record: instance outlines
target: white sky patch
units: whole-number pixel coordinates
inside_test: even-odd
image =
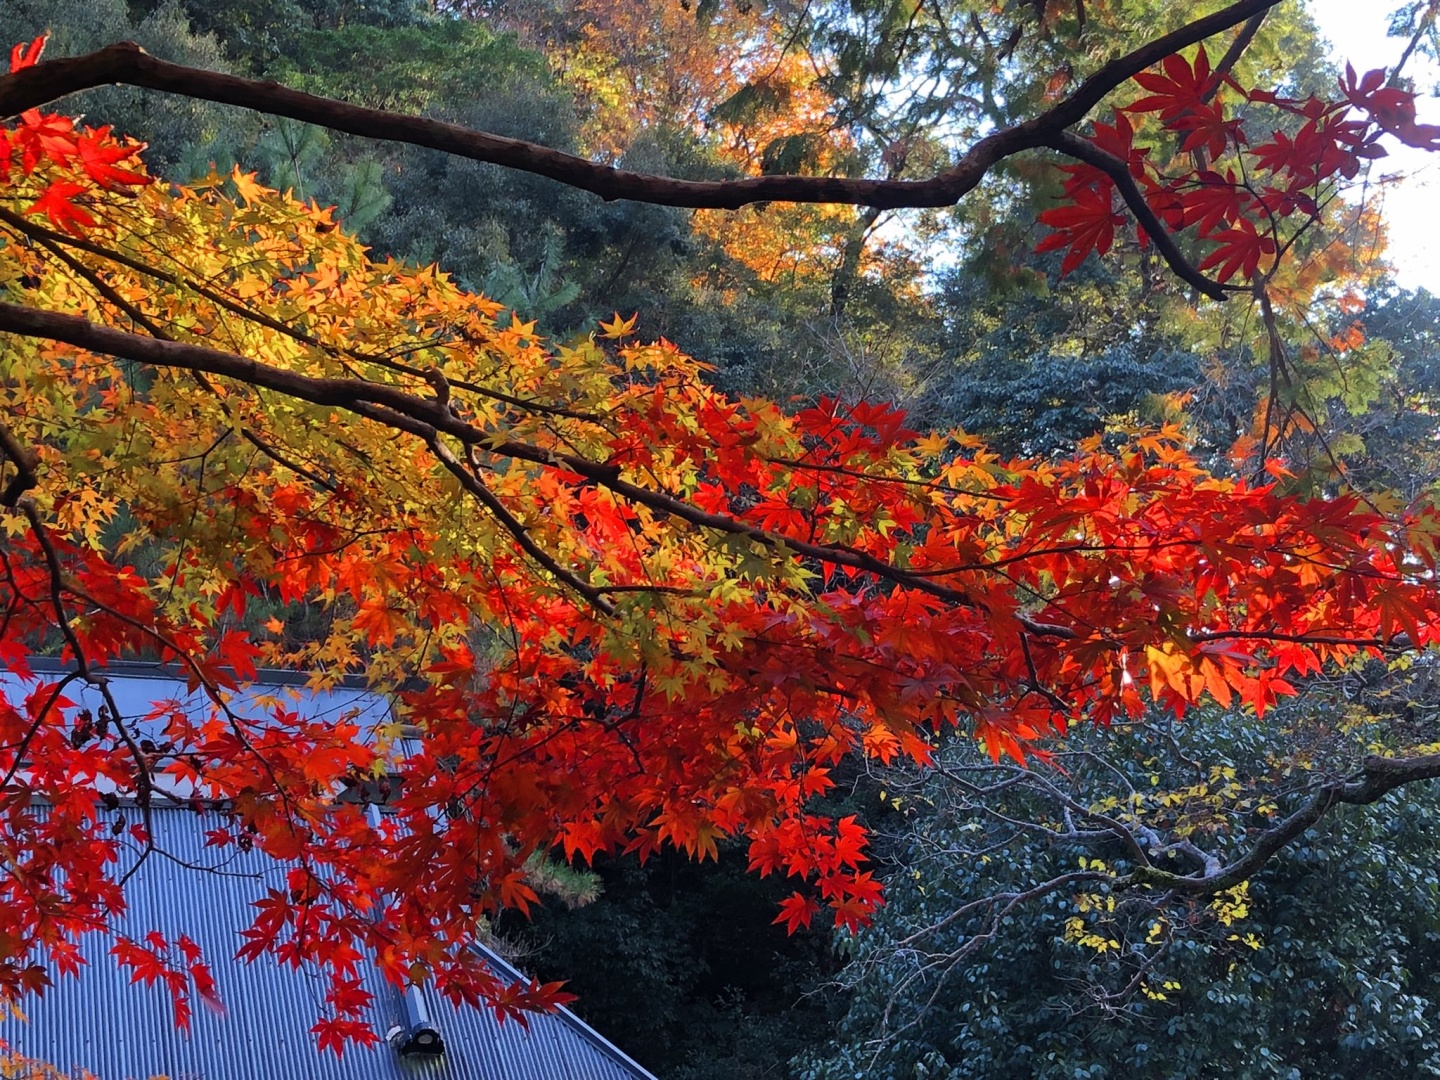
[[[1383,214],[1388,226],[1388,256],[1400,284],[1410,288],[1424,287],[1440,295],[1440,153],[1407,148],[1388,136],[1384,142],[1391,155],[1377,163],[1373,176],[1399,174],[1405,179],[1383,191]],[[1331,54],[1341,69],[1348,60],[1359,74],[1373,68],[1393,66],[1403,51],[1406,41],[1386,36],[1387,14],[1396,7],[1394,3],[1356,0],[1308,0],[1308,6],[1321,32],[1331,42]],[[1412,56],[1405,69],[1421,94],[1417,102],[1420,123],[1440,123],[1440,102],[1433,94],[1440,77],[1440,70],[1427,58]]]

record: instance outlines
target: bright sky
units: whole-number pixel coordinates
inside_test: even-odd
[[[1398,145],[1394,139],[1384,140],[1392,155],[1379,162],[1379,174],[1401,173],[1407,178],[1401,184],[1389,187],[1384,194],[1384,215],[1389,225],[1389,255],[1401,284],[1413,288],[1423,286],[1440,295],[1440,152],[1432,153]],[[1308,5],[1323,34],[1329,39],[1338,66],[1349,60],[1359,72],[1396,63],[1406,42],[1386,37],[1386,14],[1397,6],[1393,0],[1308,0]],[[1418,102],[1420,123],[1440,123],[1440,101],[1429,95],[1440,78],[1434,64],[1414,56],[1407,62],[1406,73],[1416,78],[1416,87],[1424,94]]]

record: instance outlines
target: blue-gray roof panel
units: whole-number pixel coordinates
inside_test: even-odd
[[[228,693],[228,705],[239,717],[263,723],[277,705],[308,720],[327,719],[357,723],[365,734],[392,719],[388,704],[383,698],[360,687],[342,686],[313,691],[302,685],[260,683]],[[183,709],[193,716],[208,716],[213,706],[203,691],[190,689],[185,680],[170,670],[156,666],[142,673],[126,674],[107,673],[109,691],[133,732],[154,735],[159,731],[148,731],[143,719],[161,706]],[[16,705],[34,690],[35,680],[52,681],[59,675],[52,664],[36,660],[33,680],[22,680],[12,672],[0,670],[0,693]],[[80,707],[97,713],[104,702],[98,690],[76,679],[66,690],[66,696]],[[143,665],[126,666],[143,670]]]

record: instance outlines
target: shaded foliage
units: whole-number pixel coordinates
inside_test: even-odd
[[[1440,1073],[1440,879],[1435,862],[1440,793],[1432,783],[1396,791],[1369,808],[1349,808],[1309,832],[1235,896],[1164,913],[1121,895],[1070,888],[1017,909],[976,952],[945,959],[988,925],[978,916],[941,923],[948,913],[978,897],[1026,888],[1093,858],[1123,866],[1127,856],[1117,845],[1047,843],[1029,833],[1002,838],[994,815],[1045,823],[1053,809],[1018,796],[994,798],[983,811],[959,798],[951,780],[938,776],[904,793],[896,775],[889,800],[887,906],[872,928],[844,941],[850,964],[840,975],[848,1010],[832,1044],[798,1058],[795,1075],[811,1080],[850,1078],[1087,1077],[1399,1078]],[[1239,843],[1278,812],[1259,792],[1303,789],[1307,777],[1344,764],[1348,754],[1395,739],[1435,737],[1439,713],[1431,671],[1398,682],[1381,670],[1317,692],[1286,708],[1287,722],[1262,724],[1240,714],[1211,714],[1174,727],[1172,743],[1148,728],[1102,735],[1081,731],[1059,746],[1079,801],[1104,808],[1133,783],[1161,817],[1182,807],[1197,843]],[[947,752],[948,767],[963,773],[985,763],[959,743]],[[1162,933],[1174,936],[1156,963],[1137,974]]]
[[[822,981],[837,965],[826,933],[810,929],[789,936],[775,923],[774,908],[788,891],[783,881],[757,879],[746,871],[743,851],[727,843],[716,863],[695,864],[663,853],[642,866],[632,857],[602,862],[598,869],[605,888],[598,902],[573,911],[552,904],[507,931],[521,948],[522,963],[545,978],[563,978],[580,997],[575,1009],[605,1035],[666,1080],[755,1080],[784,1077],[789,1058],[828,1039],[835,1016],[835,1000]]]

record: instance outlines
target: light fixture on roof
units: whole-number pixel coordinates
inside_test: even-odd
[[[424,1055],[437,1055],[444,1052],[443,1038],[433,1026],[423,1026],[417,1029],[407,1031],[404,1026],[398,1024],[393,1026],[387,1034],[387,1039],[391,1045],[401,1056]]]
[[[386,1037],[391,1046],[402,1056],[421,1055],[437,1055],[444,1052],[444,1041],[438,1029],[430,1020],[426,1004],[419,988],[412,986],[405,989],[403,997],[405,1022],[391,1027]]]

